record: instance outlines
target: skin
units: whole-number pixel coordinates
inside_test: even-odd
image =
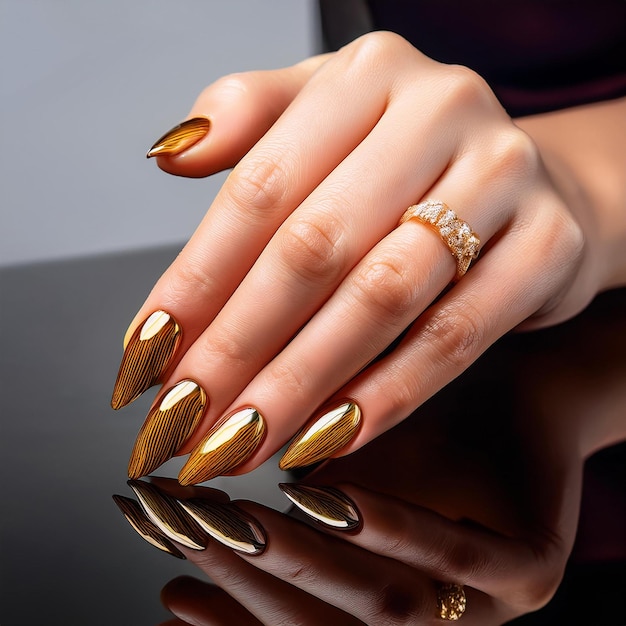
[[[337,487],[356,504],[362,523],[359,531],[346,533],[299,520],[252,502],[237,502],[264,527],[269,542],[260,556],[239,555],[211,542],[206,551],[180,550],[229,595],[220,596],[214,587],[197,580],[179,579],[167,585],[162,595],[165,605],[180,618],[197,625],[227,624],[217,617],[236,601],[247,614],[244,624],[441,624],[435,616],[435,580],[449,580],[465,585],[468,601],[462,624],[496,625],[540,608],[552,597],[561,579],[576,534],[584,460],[607,442],[626,412],[623,320],[609,307],[592,307],[571,323],[522,342],[520,336],[509,336],[449,387],[403,423],[352,455],[324,464],[304,480],[309,484]],[[459,421],[459,397],[469,400]],[[598,368],[590,375],[588,364],[593,358]],[[595,427],[589,430],[589,415],[593,415]],[[495,387],[504,393],[490,393]]]
[[[244,406],[257,406],[269,426],[264,442],[236,474],[252,470],[283,446],[325,402],[347,397],[359,403],[365,417],[357,435],[338,455],[350,454],[394,426],[473,363],[496,340],[513,328],[535,329],[556,324],[581,312],[599,291],[626,284],[625,155],[626,99],[511,121],[482,79],[467,68],[438,64],[392,33],[371,33],[331,55],[313,58],[288,69],[233,75],[217,81],[201,94],[188,116],[209,116],[213,125],[206,138],[176,157],[157,159],[160,168],[175,175],[198,177],[235,166],[194,235],[154,288],[129,328],[128,335],[152,312],[161,308],[173,314],[184,329],[182,348],[163,381],[166,388],[188,377],[202,384],[211,400],[202,422],[182,452],[188,452],[221,416]],[[456,271],[453,257],[434,231],[414,221],[396,227],[407,206],[428,198],[443,200],[481,236],[482,253],[465,277],[446,291]],[[392,353],[363,369],[410,325],[410,329]]]

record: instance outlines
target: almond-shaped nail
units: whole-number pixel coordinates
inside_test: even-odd
[[[180,342],[181,330],[178,324],[170,314],[164,311],[156,311],[149,316],[135,331],[126,345],[115,385],[111,402],[112,409],[119,409],[133,401],[152,386],[156,384],[170,363],[176,349]]]
[[[232,504],[221,504],[198,499],[179,501],[180,506],[192,517],[205,532],[222,544],[237,551],[250,555],[258,555],[263,551],[267,542],[265,533],[257,520]]]
[[[160,550],[180,559],[186,559],[183,553],[166,537],[158,529],[147,517],[137,502],[129,498],[117,495],[113,495],[113,499],[120,510],[133,529],[147,542]]]
[[[284,470],[311,465],[327,458],[345,446],[355,435],[361,420],[361,409],[354,403],[348,401],[325,412],[311,424],[304,427],[296,436],[279,462],[280,469]]]
[[[197,117],[185,121],[175,126],[157,140],[147,153],[147,158],[149,158],[161,155],[172,156],[179,154],[201,140],[208,132],[210,128],[210,122],[207,118],[201,117]]]
[[[248,407],[234,412],[218,422],[192,451],[188,460],[180,472],[178,479],[182,485],[190,485],[206,481],[230,471],[240,465],[250,457],[261,443],[266,431],[265,422],[261,414],[254,408]]]
[[[132,480],[148,474],[174,456],[189,438],[202,418],[207,402],[207,396],[202,387],[192,380],[183,380],[164,393],[149,413],[138,435],[129,463],[128,474]]]
[[[279,487],[294,505],[317,522],[337,530],[352,530],[359,526],[360,518],[356,507],[352,501],[342,492],[336,489],[328,487],[315,487],[297,484],[280,483]]]
[[[163,493],[155,487],[146,482],[132,480],[127,482],[136,495],[143,510],[152,523],[165,535],[170,539],[189,548],[196,550],[202,550],[206,548],[207,542],[207,537],[193,520],[181,510],[174,498]]]

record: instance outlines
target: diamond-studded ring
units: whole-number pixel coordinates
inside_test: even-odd
[[[456,584],[439,583],[438,587],[437,598],[437,611],[436,616],[440,619],[448,621],[456,621],[460,619],[466,610],[467,602],[466,595],[463,587]]]
[[[444,202],[433,200],[429,200],[410,206],[401,217],[399,224],[400,225],[410,220],[415,219],[429,226],[434,227],[455,258],[457,267],[455,282],[459,280],[467,271],[471,263],[479,255],[480,242],[479,238],[466,222],[462,220]]]

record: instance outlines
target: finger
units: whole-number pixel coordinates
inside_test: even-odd
[[[169,582],[163,589],[161,593],[161,600],[165,607],[185,623],[197,626],[231,626],[235,624],[243,626],[258,626],[263,624],[226,592],[216,586],[188,576],[181,576]]]
[[[251,502],[238,502],[238,506],[246,510],[262,523],[271,539],[262,555],[252,557],[240,556],[256,567],[268,572],[353,615],[366,624],[408,623],[415,624],[436,624],[442,622],[436,618],[438,584],[425,574],[398,561],[375,554],[335,537],[325,536],[316,530],[276,512]],[[468,607],[463,619],[466,624],[480,624],[493,623],[507,611],[500,603],[469,587],[465,589]]]
[[[490,595],[505,598],[523,588],[521,581],[531,580],[539,573],[540,563],[529,542],[506,537],[484,527],[451,520],[429,509],[411,504],[396,498],[373,492],[353,484],[338,485],[341,494],[348,497],[358,512],[360,523],[358,532],[341,534],[343,539],[377,554],[390,557],[423,571],[432,577],[470,586]],[[296,496],[292,501],[298,504],[299,493],[306,497],[303,501],[317,498],[316,492],[298,492],[298,485],[290,485]],[[333,533],[333,527],[325,524],[324,529]]]
[[[212,581],[226,592],[247,611],[263,624],[296,624],[304,626],[316,626],[320,624],[345,624],[349,626],[356,623],[350,616],[308,594],[282,579],[255,567],[227,548],[211,541],[205,550],[200,552],[181,548],[189,560],[210,577]]]
[[[178,146],[174,154],[160,154],[156,159],[160,168],[171,174],[190,177],[203,177],[234,166],[267,131],[288,106],[315,70],[327,59],[329,55],[319,55],[287,68],[269,71],[261,71],[233,74],[220,79],[208,87],[201,93],[188,114],[187,119],[208,119],[210,124],[208,131],[201,139],[179,152]]]
[[[500,337],[537,311],[559,287],[567,282],[572,265],[563,261],[576,254],[575,238],[562,237],[563,228],[567,228],[562,209],[555,199],[553,207],[545,207],[545,197],[543,209],[534,213],[529,210],[494,241],[467,275],[451,290],[422,314],[397,347],[387,356],[356,377],[337,393],[337,397],[350,397],[364,410],[363,426],[355,438],[343,449],[342,454],[348,454],[399,422],[463,371]],[[401,227],[417,228],[421,225],[408,223]]]

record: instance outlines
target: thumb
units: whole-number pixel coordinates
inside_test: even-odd
[[[199,120],[174,128],[155,143],[147,156],[157,156],[158,167],[171,174],[189,177],[203,177],[234,166],[267,131],[285,110],[311,76],[327,59],[329,55],[320,55],[283,69],[232,74],[219,79],[202,91],[192,108],[186,120]]]

